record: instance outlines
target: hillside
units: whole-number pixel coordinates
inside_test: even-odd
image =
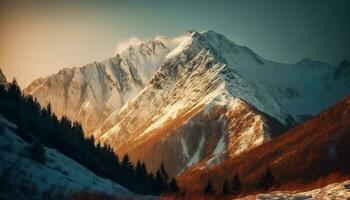
[[[44,147],[46,158],[46,162],[42,164],[32,159],[30,153],[31,144],[18,137],[16,133],[17,127],[16,125],[8,121],[2,116],[0,116],[0,169],[0,199],[50,199],[67,197],[77,192],[82,192],[86,191],[106,194],[126,198],[139,199],[142,197],[128,191],[124,188],[108,179],[102,178],[96,175],[86,168],[54,149]]]
[[[325,111],[308,121],[296,127],[284,134],[266,143],[240,155],[215,167],[208,167],[206,160],[194,166],[180,175],[179,180],[181,186],[185,188],[192,194],[200,194],[208,180],[212,181],[219,192],[224,180],[231,180],[236,172],[238,173],[241,178],[243,185],[243,194],[255,193],[259,191],[257,187],[262,176],[268,167],[276,180],[270,190],[303,190],[321,187],[334,182],[346,180],[350,177],[350,163],[347,155],[350,149],[350,97],[347,97],[331,108]]]

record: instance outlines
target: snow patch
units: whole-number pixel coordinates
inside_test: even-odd
[[[201,152],[205,141],[204,135],[203,134],[200,140],[196,151],[193,155],[191,159],[188,161],[187,166],[188,167],[192,165],[197,163],[200,159]]]
[[[181,139],[182,151],[184,156],[186,157],[184,158],[189,158],[190,156],[189,157],[189,152],[185,141],[182,137]]]

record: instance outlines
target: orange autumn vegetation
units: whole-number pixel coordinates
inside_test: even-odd
[[[146,135],[136,141],[132,141],[122,146],[118,149],[118,153],[128,153],[134,162],[140,159],[146,162],[148,168],[152,171],[156,171],[160,165],[164,160],[158,159],[152,155],[152,159],[151,163],[146,157],[150,155],[150,152],[153,152],[156,147],[158,142],[168,134],[180,126],[186,121],[203,109],[203,105],[199,105],[184,113],[184,114],[179,116],[174,119],[170,119],[165,122],[164,125],[151,131]],[[166,170],[171,170],[169,165]],[[168,154],[170,152],[164,152],[164,154]],[[173,153],[173,155],[178,155],[178,153]]]
[[[243,190],[240,196],[261,192],[257,188],[263,173],[269,167],[275,179],[274,186],[269,190],[307,190],[324,186],[331,183],[345,180],[350,178],[350,159],[348,159],[348,152],[350,152],[350,97],[347,97],[331,109],[327,110],[310,120],[277,137],[266,143],[242,154],[232,159],[224,161],[221,164],[210,169],[204,168],[207,164],[204,162],[200,163],[187,170],[179,176],[179,184],[183,191],[182,199],[203,199],[208,198],[203,195],[203,189],[206,183],[210,180],[213,184],[216,191],[216,195],[211,196],[210,199],[223,199],[220,195],[224,181],[232,181],[234,175],[237,171],[242,181]]]

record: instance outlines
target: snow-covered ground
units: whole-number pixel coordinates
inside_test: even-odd
[[[29,196],[34,195],[35,198],[42,199],[42,194],[49,191],[64,192],[68,193],[81,191],[100,192],[121,197],[129,197],[133,199],[141,199],[141,196],[136,195],[119,185],[107,179],[97,176],[89,170],[71,159],[53,149],[45,147],[46,161],[43,165],[31,159],[28,150],[29,144],[17,136],[14,132],[16,125],[6,120],[4,117],[0,116],[0,184],[1,186],[0,199],[29,199]]]
[[[240,199],[243,200],[250,200],[254,199],[263,200],[346,200],[350,199],[350,180],[347,181],[338,183],[331,184],[326,186],[325,187],[313,190],[304,192],[299,192],[278,191],[270,193],[255,195],[257,196],[248,196]]]

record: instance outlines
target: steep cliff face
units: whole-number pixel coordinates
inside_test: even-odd
[[[223,36],[212,31],[201,32],[190,31],[182,36],[174,39],[159,36],[155,40],[138,44],[134,44],[120,52],[117,56],[100,63],[93,63],[79,68],[65,69],[54,75],[33,82],[25,91],[37,97],[42,106],[51,101],[54,111],[60,116],[65,115],[82,123],[87,135],[93,134],[98,141],[112,146],[117,153],[129,153],[134,160],[139,159],[145,160],[150,169],[156,169],[163,160],[171,174],[175,175],[194,164],[205,160],[208,166],[214,166],[225,160],[235,157],[243,152],[265,143],[285,129],[319,113],[350,92],[347,81],[350,75],[343,75],[342,71],[347,71],[346,63],[337,67],[309,59],[305,59],[293,64],[283,64],[264,59],[246,47],[235,44]]]
[[[163,41],[157,40],[151,41],[132,46],[120,52],[114,57],[101,62],[94,62],[81,67],[67,68],[60,70],[58,73],[45,78],[39,78],[29,85],[23,93],[35,96],[41,105],[46,106],[50,101],[53,111],[60,117],[65,115],[74,120],[81,122],[85,132],[89,135],[111,112],[119,110],[127,101],[136,96],[150,79],[150,74],[154,73],[165,54],[171,50],[172,44],[169,38],[159,38]],[[169,43],[169,47],[164,45]]]

